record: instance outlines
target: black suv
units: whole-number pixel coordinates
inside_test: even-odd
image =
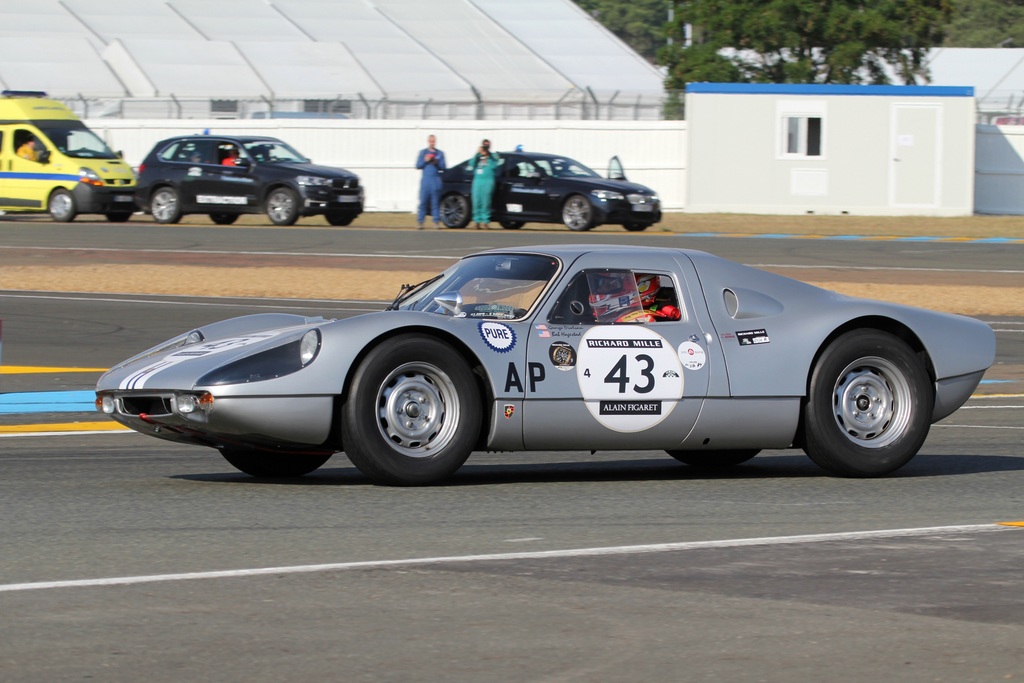
[[[363,210],[364,192],[356,175],[344,169],[315,165],[281,140],[269,137],[239,136],[191,135],[166,139],[156,144],[139,168],[135,200],[137,205],[160,223],[177,223],[184,214],[206,213],[216,224],[233,224],[239,215],[263,213],[276,225],[293,225],[300,216],[324,215],[328,223],[339,226],[349,225]]]

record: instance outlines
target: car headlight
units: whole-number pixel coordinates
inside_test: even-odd
[[[591,194],[598,199],[603,201],[612,200],[623,200],[624,196],[622,193],[605,190],[592,190]]]
[[[104,183],[97,173],[91,169],[85,167],[81,167],[78,172],[80,182],[90,185],[103,187]]]
[[[301,186],[329,186],[331,183],[331,179],[317,176],[311,176],[303,175],[297,177],[296,181]]]
[[[208,373],[198,380],[197,385],[214,385],[241,384],[276,379],[293,373],[309,365],[317,356],[321,346],[321,336],[319,330],[315,328],[308,331],[300,338],[280,346],[263,351],[227,364]]]

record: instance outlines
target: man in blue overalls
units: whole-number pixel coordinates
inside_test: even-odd
[[[441,175],[446,168],[444,153],[435,147],[436,139],[431,133],[428,137],[428,147],[419,152],[415,168],[422,170],[418,213],[417,222],[418,229],[422,229],[426,214],[429,206],[435,227],[440,227],[440,211],[439,207],[442,184]]]

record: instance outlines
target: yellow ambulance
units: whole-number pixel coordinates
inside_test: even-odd
[[[73,221],[78,214],[103,214],[111,222],[126,222],[135,210],[134,201],[135,178],[132,169],[62,103],[49,99],[42,92],[4,91],[0,94],[0,212],[48,212],[55,221]]]

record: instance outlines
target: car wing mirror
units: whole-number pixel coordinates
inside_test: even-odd
[[[615,180],[626,181],[627,179],[621,162],[617,156],[613,156],[609,162],[608,179]]]
[[[456,291],[450,291],[439,294],[433,298],[434,303],[447,312],[452,315],[456,315],[461,312],[463,301],[461,294]]]
[[[42,164],[47,164],[50,160],[51,152],[48,150],[42,150],[37,156],[37,161]]]

